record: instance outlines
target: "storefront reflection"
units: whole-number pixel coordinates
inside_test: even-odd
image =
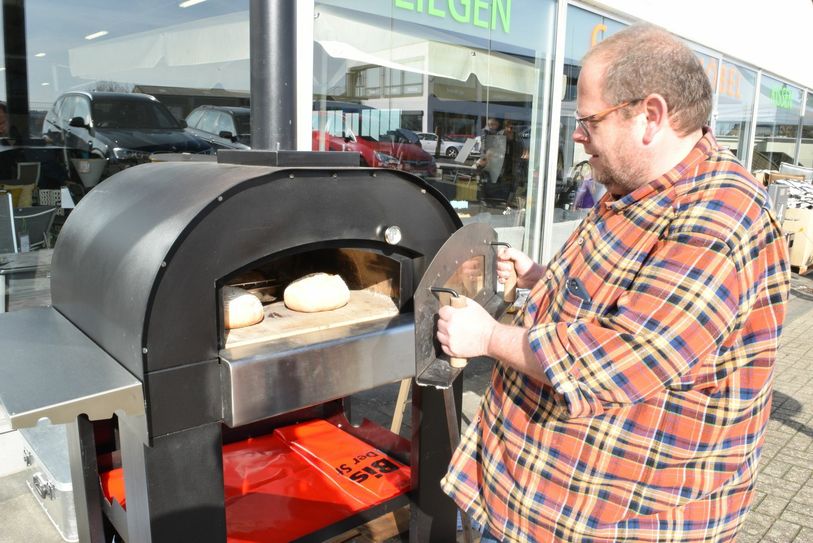
[[[530,182],[532,149],[539,148],[542,130],[545,72],[553,34],[538,30],[553,23],[553,2],[533,3],[534,12],[545,14],[543,22],[535,21],[533,30],[518,15],[532,6],[524,0],[511,2],[487,30],[459,26],[463,23],[449,17],[439,20],[419,10],[399,10],[391,4],[364,1],[347,8],[348,4],[327,0],[317,2],[314,29],[314,90],[316,103],[326,108],[334,100],[387,111],[399,111],[397,119],[389,118],[401,129],[417,133],[422,149],[432,154],[438,170],[419,174],[451,201],[463,220],[484,220],[496,225],[522,226]],[[438,24],[450,32],[438,32]]]

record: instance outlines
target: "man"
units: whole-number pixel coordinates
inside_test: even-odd
[[[486,125],[481,132],[481,136],[486,136],[501,135],[503,132],[500,125],[500,121],[496,118],[490,116],[487,120]]]
[[[504,164],[506,150],[507,138],[499,120],[493,117],[487,119],[486,126],[481,130],[480,143],[480,155],[474,165],[478,170],[478,174],[481,181],[487,184],[492,184],[497,183],[500,179]]]
[[[465,309],[442,308],[436,333],[445,353],[463,357],[486,355],[498,360],[479,412],[465,434],[441,486],[458,504],[488,529],[483,541],[538,542],[732,542],[752,501],[758,460],[769,415],[774,363],[789,285],[786,247],[763,190],[728,151],[720,149],[704,124],[710,113],[712,90],[695,54],[664,30],[637,24],[601,42],[586,55],[578,83],[576,142],[585,146],[595,177],[608,191],[546,268],[516,250],[506,250],[498,264],[498,276],[504,281],[511,263],[519,276],[519,286],[534,288],[516,326],[498,324],[470,299]]]

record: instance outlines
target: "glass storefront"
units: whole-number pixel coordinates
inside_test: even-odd
[[[801,139],[798,160],[798,164],[809,168],[813,167],[813,94],[808,90],[806,100],[805,110],[802,122]]]
[[[625,27],[626,23],[572,4],[564,8],[563,74],[553,75],[557,1],[512,0],[433,2],[413,0],[361,0],[351,3],[334,0],[316,0],[313,6],[313,88],[299,89],[300,109],[311,110],[310,127],[302,127],[313,150],[357,150],[366,165],[401,169],[419,175],[450,199],[464,221],[488,221],[516,244],[538,254],[542,230],[549,227],[555,247],[600,196],[603,188],[593,183],[583,148],[572,141],[580,60],[592,45]],[[250,148],[250,99],[249,4],[247,0],[191,0],[163,3],[143,1],[95,3],[42,0],[4,3],[4,39],[0,44],[0,98],[8,111],[6,124],[1,123],[0,180],[20,182],[19,163],[39,163],[30,202],[60,205],[63,187],[74,202],[116,170],[149,161],[158,152],[214,153],[218,148]],[[716,90],[714,120],[717,138],[753,169],[776,168],[781,161],[813,164],[813,108],[803,90],[709,51],[697,52]],[[119,97],[140,93],[156,98],[150,102],[125,106]],[[559,123],[547,119],[554,101],[562,103]],[[167,146],[144,134],[157,130],[172,140]],[[551,96],[554,76],[561,80],[561,96]],[[54,232],[69,211],[59,209]],[[808,102],[800,123],[803,99]]]
[[[588,158],[581,145],[574,142],[571,137],[576,127],[575,117],[577,93],[577,83],[581,67],[581,59],[594,44],[623,29],[626,25],[603,16],[569,5],[567,15],[567,26],[565,44],[564,87],[559,128],[559,155],[557,159],[554,222],[579,220],[590,205],[589,201],[593,201],[600,195],[592,193],[588,202],[575,201],[583,180],[591,178],[590,166],[586,162]]]
[[[778,169],[781,163],[795,163],[797,139],[799,132],[801,110],[802,90],[799,88],[768,76],[763,76],[760,88],[755,136],[751,166],[751,170],[768,169]]]
[[[498,228],[524,228],[529,182],[537,168],[541,134],[542,95],[546,85],[553,41],[554,2],[509,1],[444,3],[362,1],[351,3],[323,0],[316,3],[314,30],[314,86],[313,149],[359,151],[365,165],[400,169],[418,174],[450,199],[464,221],[486,221]],[[521,14],[534,12],[532,19]],[[521,235],[513,241],[522,243]]]
[[[248,0],[160,3],[144,1],[99,3],[40,0],[36,2],[8,2],[3,11],[17,20],[4,27],[6,46],[0,99],[8,103],[10,122],[0,167],[2,179],[19,179],[18,163],[40,163],[32,200],[47,204],[62,204],[61,188],[66,186],[74,203],[102,180],[123,168],[149,161],[153,153],[176,152],[212,154],[215,147],[209,139],[186,131],[182,121],[199,105],[248,106],[249,73]],[[59,224],[65,212],[61,208],[55,222]]]
[[[718,87],[718,75],[720,62],[718,58],[699,51],[695,51],[695,55],[700,61],[704,69],[713,90],[716,94]],[[714,114],[713,110],[707,123],[711,127]]]
[[[756,86],[756,72],[729,62],[723,62],[717,87],[717,112],[715,132],[718,142],[729,147],[743,164],[747,164],[750,150],[748,144],[751,133]]]
[[[554,194],[553,224],[551,228],[551,253],[559,248],[576,225],[603,193],[603,187],[592,180],[592,172],[582,145],[575,143],[572,138],[576,125],[575,117],[578,79],[581,68],[581,59],[593,45],[628,26],[610,18],[573,6],[568,6],[567,15],[564,58],[563,89],[559,127],[559,142],[556,160],[556,170]]]
[[[756,72],[743,67],[707,54],[696,50],[696,55],[701,62],[708,76],[715,93],[715,107],[708,125],[713,125],[715,135],[719,143],[728,147],[743,164],[747,164],[750,156],[749,140],[751,132],[756,90]]]

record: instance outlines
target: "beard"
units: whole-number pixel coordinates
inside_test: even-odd
[[[609,156],[603,154],[599,155],[600,164],[593,166],[593,176],[594,180],[605,186],[608,192],[617,197],[622,197],[632,192],[647,182],[646,176],[643,165],[644,159],[631,153],[627,146],[623,145],[613,150]]]

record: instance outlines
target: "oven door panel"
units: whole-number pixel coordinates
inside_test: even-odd
[[[478,303],[496,318],[505,308],[502,298],[496,291],[496,252],[497,234],[491,226],[483,223],[473,223],[461,228],[446,241],[427,269],[414,295],[415,321],[415,366],[416,384],[423,386],[430,386],[441,389],[449,387],[463,369],[451,367],[447,356],[442,352],[436,339],[436,316],[441,306],[450,303],[452,294],[444,292],[433,292],[432,288],[438,287],[449,289]]]

